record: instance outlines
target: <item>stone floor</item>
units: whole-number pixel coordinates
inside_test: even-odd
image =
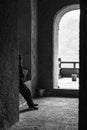
[[[34,102],[39,104],[39,109],[37,110],[29,110],[27,105],[26,102],[20,105],[19,110],[20,108],[19,121],[10,129],[13,130],[78,130],[78,109],[79,99],[77,98],[64,98],[52,97],[46,98],[46,97],[44,98],[34,99]]]

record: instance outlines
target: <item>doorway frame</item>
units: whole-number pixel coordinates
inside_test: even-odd
[[[64,14],[65,14],[70,11],[80,9],[80,5],[78,4],[71,4],[73,5],[69,5],[64,7],[55,14],[53,24],[53,89],[57,88],[58,86],[59,73],[58,60],[58,40],[59,26],[60,21]]]

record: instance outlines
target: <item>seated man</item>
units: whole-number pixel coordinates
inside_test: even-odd
[[[29,108],[37,110],[38,108],[39,107],[35,107],[39,104],[34,104],[34,102],[33,102],[30,90],[28,89],[24,82],[24,76],[22,66],[22,62],[21,55],[19,55],[19,90],[22,95],[27,102],[27,103],[29,107]]]

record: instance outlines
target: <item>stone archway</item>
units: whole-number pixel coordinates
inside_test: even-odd
[[[64,14],[70,11],[79,9],[79,4],[73,4],[75,5],[70,5],[65,7],[56,13],[55,18],[54,16],[53,29],[53,88],[56,88],[58,85],[58,78],[59,72],[58,69],[59,71],[58,66],[58,36],[59,30],[58,32],[59,28],[59,24],[61,19]]]

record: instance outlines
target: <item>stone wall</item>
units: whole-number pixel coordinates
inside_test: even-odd
[[[18,3],[18,35],[19,49],[19,53],[22,55],[23,59],[23,65],[24,69],[28,69],[29,73],[29,79],[27,80],[31,80],[31,88],[32,96],[36,95],[34,94],[37,82],[37,1],[35,0],[20,0]]]
[[[80,100],[79,103],[79,130],[84,129],[86,129],[87,127],[87,123],[85,119],[87,118],[87,78],[86,74],[87,60],[87,2],[84,0],[80,0],[80,7],[81,11],[80,16],[80,85],[79,100]]]
[[[29,73],[29,76],[28,77],[30,81],[31,77],[31,5],[30,0],[19,0],[18,3],[18,36],[19,48],[19,52],[22,56],[23,60],[23,65],[24,69],[28,69]]]
[[[18,78],[18,49],[17,32],[17,5],[16,0],[1,0],[0,3],[0,130],[5,130],[17,121],[19,117],[19,91],[18,87],[19,83]]]

